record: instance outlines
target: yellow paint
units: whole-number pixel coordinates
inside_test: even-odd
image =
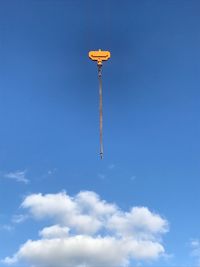
[[[89,58],[94,61],[98,61],[97,62],[98,65],[102,65],[102,61],[104,61],[108,60],[111,56],[110,52],[108,51],[103,51],[100,49],[97,51],[90,51],[89,54]]]

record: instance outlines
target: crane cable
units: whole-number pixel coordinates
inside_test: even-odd
[[[102,160],[103,158],[103,106],[102,108],[103,103],[102,96],[102,67],[103,61],[107,61],[110,57],[111,55],[109,51],[103,51],[100,49],[97,51],[90,51],[89,54],[89,58],[94,61],[97,61],[98,72],[99,86],[99,118],[100,136],[100,156]]]
[[[100,137],[100,156],[102,160],[103,158],[103,107],[102,90],[102,64],[97,64],[98,68],[98,72],[99,86],[99,121]]]

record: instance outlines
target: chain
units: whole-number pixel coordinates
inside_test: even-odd
[[[100,130],[100,156],[102,160],[103,156],[103,109],[102,92],[102,64],[98,64],[97,67],[98,65],[98,70],[99,86],[99,115],[100,117],[99,116]]]

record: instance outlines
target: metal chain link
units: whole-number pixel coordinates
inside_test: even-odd
[[[99,116],[100,130],[100,156],[102,160],[103,156],[103,108],[102,91],[102,64],[98,64],[97,67],[98,65],[98,71],[99,87],[99,115],[100,117]]]

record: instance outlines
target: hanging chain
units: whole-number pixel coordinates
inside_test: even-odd
[[[103,156],[103,109],[102,92],[102,64],[98,64],[97,67],[98,65],[98,71],[99,87],[99,115],[100,117],[99,116],[100,130],[100,156],[102,160]]]

